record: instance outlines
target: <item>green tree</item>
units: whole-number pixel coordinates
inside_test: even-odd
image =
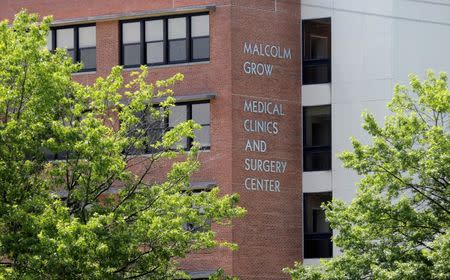
[[[71,75],[81,69],[81,65],[74,64],[63,49],[52,53],[44,48],[51,18],[47,17],[38,22],[38,16],[20,12],[10,26],[7,21],[0,22],[0,279],[170,279],[180,276],[176,261],[193,251],[223,246],[234,248],[234,244],[217,241],[209,222],[227,225],[233,218],[244,215],[244,210],[237,206],[238,195],[219,195],[218,188],[195,195],[188,190],[190,176],[200,167],[197,158],[199,147],[197,143],[187,153],[177,144],[183,137],[194,137],[193,131],[201,126],[190,121],[178,125],[170,131],[161,131],[159,125],[168,115],[175,101],[171,87],[184,77],[180,74],[153,84],[147,82],[148,71],[144,66],[125,83],[121,67],[114,67],[106,78],[98,78],[92,85],[86,86],[74,81]],[[161,181],[157,181],[153,169],[162,162],[173,162],[169,172]],[[153,99],[167,97],[158,107],[153,106]],[[187,224],[202,226],[202,230],[188,230]],[[141,150],[152,151],[147,156],[134,156]],[[62,155],[59,160],[48,161],[49,155]],[[139,165],[135,173],[130,170]]]
[[[324,206],[327,218],[335,232],[334,243],[342,249],[342,254],[332,259],[323,261],[317,266],[304,266],[297,263],[294,268],[285,270],[295,279],[309,280],[332,279],[450,279],[450,139],[449,130],[450,95],[445,72],[437,76],[429,70],[426,81],[420,81],[416,75],[410,75],[410,88],[396,85],[393,99],[388,106],[392,114],[386,117],[383,128],[377,124],[373,115],[365,112],[363,127],[372,137],[371,145],[365,145],[352,138],[353,152],[346,151],[339,155],[345,167],[354,169],[362,178],[359,183],[356,198],[349,204],[336,200]]]

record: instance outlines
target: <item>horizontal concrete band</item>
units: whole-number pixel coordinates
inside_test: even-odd
[[[191,182],[189,189],[192,190],[209,190],[217,186],[217,183],[213,181],[209,181],[205,182]]]
[[[190,6],[167,9],[155,10],[150,10],[135,12],[118,13],[112,14],[94,16],[77,18],[56,20],[53,21],[52,26],[62,26],[76,24],[91,23],[104,21],[119,20],[138,19],[136,18],[151,17],[169,15],[176,14],[180,14],[202,12],[214,11],[216,7],[215,5],[203,5],[199,6]]]
[[[203,181],[201,182],[191,182],[189,188],[189,190],[195,191],[196,190],[202,190],[207,191],[217,186],[217,183],[214,181]],[[111,187],[107,192],[106,190],[105,194],[117,194],[123,188],[117,187]],[[59,192],[54,192],[54,194],[64,198],[67,198],[68,194],[68,191],[57,191]]]
[[[189,271],[187,272],[191,278],[192,279],[198,279],[207,278],[212,275],[212,274],[216,272],[216,270],[206,270],[204,271]]]
[[[199,101],[206,100],[210,100],[215,98],[216,96],[216,94],[212,93],[203,93],[201,94],[188,95],[180,96],[174,96],[176,103],[185,102]],[[156,98],[152,99],[152,102],[155,103],[160,103],[166,100],[166,97],[162,97],[164,98]]]

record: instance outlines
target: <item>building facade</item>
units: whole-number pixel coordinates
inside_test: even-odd
[[[193,119],[203,126],[196,138],[204,146],[200,156],[202,168],[192,179],[191,186],[201,190],[217,184],[223,193],[240,193],[242,206],[248,210],[246,217],[235,221],[232,227],[213,226],[219,239],[239,243],[239,251],[225,249],[197,253],[182,261],[182,267],[196,279],[203,279],[220,267],[242,279],[288,279],[280,270],[299,260],[314,265],[321,258],[328,258],[339,253],[331,241],[332,234],[319,205],[334,198],[350,201],[355,195],[357,175],[343,168],[335,154],[350,148],[350,135],[369,142],[361,127],[361,112],[368,109],[381,121],[387,113],[386,107],[396,83],[406,84],[408,73],[424,74],[427,68],[450,72],[450,3],[446,0],[384,0],[380,1],[320,0],[215,0],[91,1],[83,0],[71,1],[49,0],[45,1],[5,0],[0,3],[0,19],[11,18],[23,8],[41,15],[54,15],[54,25],[48,40],[48,49],[66,48],[73,59],[84,63],[84,70],[73,75],[81,83],[91,84],[96,77],[107,75],[114,65],[124,65],[125,76],[142,64],[148,64],[151,82],[182,72],[186,79],[175,87],[177,105],[168,123],[169,128],[182,120]],[[164,174],[168,166],[162,166],[159,173]],[[189,147],[190,139],[181,144]]]
[[[228,273],[246,279],[287,279],[280,269],[291,265],[302,256],[301,197],[301,160],[300,35],[300,1],[284,0],[275,1],[269,0],[205,0],[101,1],[78,0],[74,1],[6,1],[1,2],[0,19],[11,18],[23,8],[43,15],[53,15],[54,21],[52,31],[48,38],[48,49],[65,48],[75,61],[82,61],[85,69],[73,75],[77,81],[88,84],[98,77],[107,75],[114,65],[123,65],[126,76],[142,64],[149,65],[150,82],[167,78],[179,72],[184,74],[185,80],[174,87],[177,103],[169,120],[168,128],[185,119],[193,119],[203,127],[196,137],[203,147],[200,157],[202,168],[192,179],[191,186],[200,189],[217,184],[223,193],[239,193],[241,197],[240,205],[248,210],[246,217],[235,221],[231,227],[212,226],[218,233],[218,239],[239,243],[239,251],[222,249],[194,254],[182,261],[182,268],[198,279],[206,278],[209,273],[221,267]],[[162,166],[160,174],[165,174],[166,166]],[[183,145],[190,146],[189,139]]]

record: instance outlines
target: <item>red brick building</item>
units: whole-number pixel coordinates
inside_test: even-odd
[[[302,184],[301,105],[300,0],[162,0],[96,1],[78,0],[72,1],[50,0],[40,1],[18,0],[3,0],[0,5],[0,19],[11,18],[23,8],[44,15],[54,15],[54,29],[49,40],[48,48],[65,47],[76,61],[85,62],[85,71],[75,74],[76,80],[90,84],[97,76],[106,76],[113,66],[123,64],[127,72],[141,64],[149,64],[151,81],[163,79],[181,71],[186,79],[174,89],[180,103],[176,111],[184,118],[193,118],[204,126],[199,138],[205,149],[201,152],[202,170],[193,177],[192,185],[219,184],[223,193],[240,193],[241,205],[249,211],[245,218],[236,221],[232,227],[216,227],[218,238],[238,243],[239,250],[232,252],[226,249],[194,254],[182,264],[184,268],[200,279],[219,267],[243,279],[287,279],[281,269],[302,258]]]

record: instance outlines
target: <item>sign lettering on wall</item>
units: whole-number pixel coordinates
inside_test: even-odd
[[[281,184],[278,179],[271,177],[286,173],[287,161],[246,157],[243,162],[245,171],[260,173],[270,177],[270,179],[258,177],[249,177],[245,178],[243,183],[246,190],[251,191],[281,192]],[[265,120],[249,118],[243,120],[243,128],[249,138],[245,140],[244,147],[244,151],[257,154],[266,154],[268,146],[265,140],[252,138],[257,133],[268,134],[279,137],[280,130],[278,122],[273,120]],[[244,112],[262,116],[264,115],[268,117],[279,116],[285,116],[283,109],[283,104],[276,103],[268,101],[244,100],[243,109]]]
[[[244,42],[243,49],[244,54],[256,56],[268,57],[277,59],[292,60],[291,49],[289,48],[283,48],[278,45],[268,44],[253,43],[249,42]],[[264,63],[260,63],[253,61],[248,60],[243,63],[243,69],[244,73],[249,75],[266,76],[270,77],[273,72],[273,64]]]

